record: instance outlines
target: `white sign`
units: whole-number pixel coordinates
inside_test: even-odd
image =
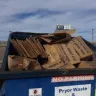
[[[42,96],[42,88],[35,88],[33,89],[29,89],[29,96]]]
[[[70,30],[71,29],[71,25],[57,25],[57,29],[60,30],[69,29]]]
[[[64,29],[71,29],[71,25],[64,25]]]
[[[55,87],[55,96],[91,96],[91,84],[87,84],[85,85],[79,85],[69,86]]]
[[[82,76],[64,76],[56,77],[52,77],[51,82],[64,82],[75,81],[79,81],[90,80],[94,80],[94,75],[84,75]]]

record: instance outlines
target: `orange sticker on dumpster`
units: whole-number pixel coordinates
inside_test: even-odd
[[[64,76],[56,77],[52,77],[51,82],[63,82],[76,81],[83,81],[90,80],[94,80],[94,75],[84,75],[82,76]]]

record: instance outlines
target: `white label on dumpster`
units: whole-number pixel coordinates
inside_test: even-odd
[[[79,81],[90,80],[94,80],[94,75],[85,75],[81,76],[64,76],[56,77],[52,77],[51,82],[54,82],[52,83],[57,82],[64,82],[75,81]]]
[[[29,89],[29,96],[42,96],[42,88],[35,88],[33,89]]]
[[[91,84],[87,84],[85,85],[81,85],[67,86],[55,87],[55,96],[91,96]]]

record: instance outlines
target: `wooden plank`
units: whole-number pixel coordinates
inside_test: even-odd
[[[80,36],[78,36],[76,37],[79,42],[81,42],[82,47],[84,47],[89,54],[90,55],[94,54],[93,53],[93,52],[86,44]]]
[[[22,50],[16,42],[15,40],[10,40],[10,41],[14,47],[19,53],[21,56],[25,56],[25,55]]]
[[[66,51],[65,51],[69,59],[71,64],[75,64],[80,63],[80,59],[78,55],[74,49],[72,44],[70,43],[69,43],[66,45],[67,47]],[[68,50],[68,51],[67,52],[67,50]]]
[[[76,29],[71,29],[73,30],[57,30],[52,34],[56,35],[60,34],[58,35],[62,34],[65,34],[66,33],[71,35],[76,32]]]
[[[86,50],[88,49],[86,49],[81,45],[83,44],[79,41],[78,41],[77,37],[73,39],[72,38],[72,42],[77,46],[78,46],[78,50],[80,50],[81,55],[82,53],[82,58],[88,56],[89,51],[88,54]]]
[[[29,49],[28,48],[29,52],[30,50],[31,58],[36,58],[38,55],[31,46],[31,44],[25,40],[26,41],[24,41],[26,45]]]
[[[59,54],[58,54],[56,49],[54,45],[55,44],[50,45],[46,44],[48,45],[44,45],[45,51],[48,53],[46,54],[51,54],[51,56],[55,59],[53,60],[58,60],[56,61],[60,60]]]
[[[20,46],[28,58],[29,57],[31,56],[29,54],[24,47],[21,42],[21,40],[16,39],[17,42]]]
[[[41,66],[45,69],[62,69],[64,67],[64,63],[59,60],[60,61],[56,60],[58,61],[48,63]]]

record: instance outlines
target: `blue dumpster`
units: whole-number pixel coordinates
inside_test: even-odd
[[[9,79],[5,80],[4,86],[2,88],[3,91],[2,92],[3,95],[0,96],[95,96],[95,76],[93,75],[79,75],[77,76],[68,76],[46,77],[36,77],[17,79]]]
[[[12,52],[16,53],[12,47],[10,41],[10,39],[23,39],[31,35],[36,36],[40,35],[42,33],[28,33],[18,32],[14,32],[10,34],[4,58],[2,66],[2,70],[0,72],[0,78],[1,82],[0,87],[0,96],[96,96],[95,92],[96,84],[96,70],[95,68],[91,69],[79,69],[61,70],[54,70],[30,71],[8,71],[7,59],[8,55],[8,54],[12,54]],[[95,52],[96,50],[95,46],[85,40],[86,44]]]

